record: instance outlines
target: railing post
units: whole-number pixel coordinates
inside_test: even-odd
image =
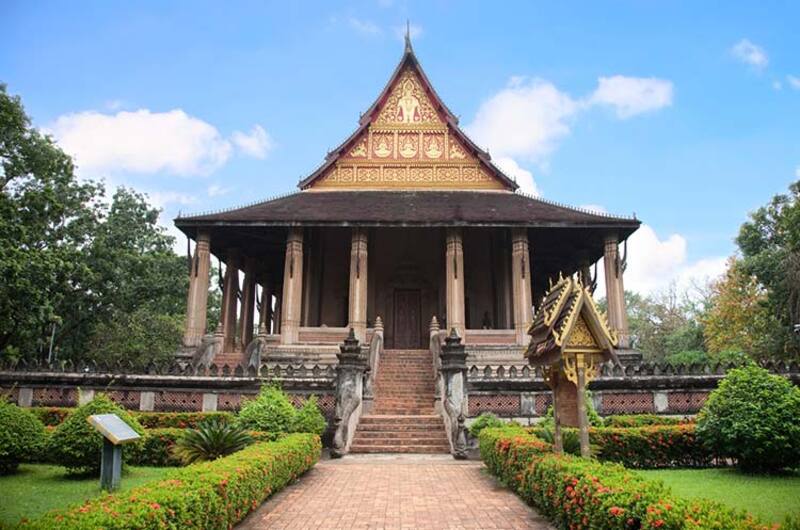
[[[359,341],[355,335],[354,329],[350,328],[349,335],[340,347],[340,351],[337,355],[339,363],[337,367],[336,398],[334,433],[331,456],[337,458],[347,454],[361,414],[364,375],[367,368],[367,359],[363,352]]]
[[[454,326],[446,338],[440,354],[441,360],[441,371],[444,385],[443,408],[445,416],[445,422],[451,446],[451,452],[456,459],[465,459],[467,455],[466,432],[464,423],[467,412],[466,376],[467,372],[465,347]]]

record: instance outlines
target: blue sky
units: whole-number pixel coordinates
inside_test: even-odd
[[[632,239],[628,286],[653,292],[670,282],[717,273],[735,247],[732,240],[747,213],[800,177],[800,3],[720,2],[511,3],[374,1],[354,3],[176,2],[5,2],[0,3],[0,80],[21,97],[36,125],[49,130],[78,161],[81,174],[147,191],[164,210],[165,225],[178,212],[232,206],[289,191],[356,127],[358,116],[372,103],[400,58],[405,20],[411,19],[414,48],[433,85],[467,130],[531,190],[532,182],[544,198],[576,205],[591,205],[613,213],[636,214],[647,225]]]

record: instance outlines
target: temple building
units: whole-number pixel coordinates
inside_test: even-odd
[[[552,280],[577,273],[587,286],[593,283],[592,265],[604,259],[608,326],[619,336],[622,349],[626,346],[627,325],[623,293],[624,258],[619,247],[641,224],[634,218],[615,217],[566,206],[519,193],[517,184],[493,164],[490,155],[467,137],[424,73],[407,38],[403,56],[380,95],[360,118],[357,129],[324,159],[324,163],[298,184],[299,191],[265,201],[208,214],[177,217],[174,224],[195,242],[191,265],[184,347],[190,352],[217,338],[212,362],[246,365],[248,345],[261,335],[264,346],[260,361],[266,363],[336,363],[336,354],[351,328],[362,345],[369,345],[378,329],[386,352],[429,349],[431,323],[448,332],[455,329],[469,355],[485,355],[504,363],[526,363],[523,355],[537,302],[541,300]],[[217,330],[206,328],[211,255],[223,263],[221,324]]]

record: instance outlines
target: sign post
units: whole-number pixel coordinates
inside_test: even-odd
[[[119,488],[122,468],[122,445],[139,439],[140,435],[135,431],[116,414],[100,414],[88,416],[87,421],[104,436],[101,458],[101,477],[100,481],[101,489],[108,491],[113,491]]]

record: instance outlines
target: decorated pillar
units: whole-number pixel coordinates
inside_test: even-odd
[[[237,325],[237,311],[239,291],[239,270],[241,266],[238,250],[233,249],[228,252],[225,274],[223,280],[223,294],[221,310],[221,322],[224,339],[223,344],[223,352],[230,352],[235,350]]]
[[[187,307],[185,329],[183,340],[183,345],[189,347],[196,347],[200,345],[202,338],[206,331],[207,305],[209,286],[210,254],[210,238],[208,232],[199,232],[197,235],[194,255],[191,260],[189,274],[189,287],[187,297]]]
[[[281,344],[293,344],[298,341],[302,304],[303,276],[303,230],[299,227],[294,227],[289,230],[287,239],[284,270],[284,277],[282,295],[281,318]]]
[[[274,294],[274,282],[271,276],[266,278],[262,284],[262,290],[260,311],[259,320],[259,329],[264,328],[268,334],[275,333],[275,330],[272,325],[273,313],[272,302],[272,298]]]
[[[611,329],[617,333],[619,341],[619,348],[623,349],[628,348],[629,344],[628,320],[624,296],[624,285],[623,280],[624,264],[619,255],[619,246],[616,236],[612,236],[605,239],[604,244],[604,263],[606,287],[607,311],[608,322]]]
[[[467,449],[465,419],[467,412],[467,376],[466,353],[465,348],[454,327],[446,338],[440,353],[442,379],[444,388],[443,407],[445,414],[445,424],[451,448],[451,454],[457,459],[467,459]]]
[[[360,228],[353,228],[351,242],[351,246],[348,313],[349,327],[353,329],[357,339],[363,343],[366,339],[367,300],[368,242],[366,229]]]
[[[464,262],[462,232],[460,228],[451,228],[447,230],[446,247],[446,300],[447,322],[448,327],[455,328],[460,337],[465,337],[464,276]]]
[[[241,351],[252,341],[253,336],[255,309],[256,285],[255,261],[252,257],[245,260],[244,270],[245,274],[242,289],[240,314],[239,323],[239,341],[238,347]]]
[[[517,344],[523,344],[527,343],[527,333],[532,321],[532,305],[530,259],[528,236],[525,228],[512,229],[512,290],[514,325]]]
[[[351,327],[349,335],[340,347],[340,351],[337,355],[338,363],[336,370],[337,374],[335,415],[334,422],[334,432],[331,451],[331,456],[335,458],[341,457],[348,452],[361,414],[364,376],[368,365],[368,360],[361,347]]]

